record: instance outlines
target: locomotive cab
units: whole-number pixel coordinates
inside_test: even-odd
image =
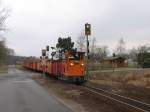
[[[72,67],[76,67],[73,65],[79,65],[84,66],[84,53],[82,52],[75,52],[77,53],[73,53],[71,57],[70,55],[68,58],[68,61]]]
[[[85,70],[85,61],[84,57],[85,53],[83,52],[72,52],[67,54],[66,68],[65,75],[68,77],[73,78],[73,80],[77,81],[81,81],[80,82],[84,80]]]

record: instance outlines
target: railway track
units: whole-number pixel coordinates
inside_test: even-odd
[[[91,87],[93,86],[83,85],[83,87],[94,93],[102,96],[114,101],[122,104],[131,108],[135,108],[133,109],[143,112],[150,112],[150,104],[148,104],[144,102],[139,101],[134,99],[123,96],[118,94],[107,91],[99,88]]]

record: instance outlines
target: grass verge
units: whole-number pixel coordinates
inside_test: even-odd
[[[7,73],[8,71],[8,66],[4,65],[1,65],[0,68],[0,74],[3,73]]]

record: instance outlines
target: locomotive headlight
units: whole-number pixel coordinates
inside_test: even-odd
[[[83,62],[81,65],[84,66]]]
[[[69,64],[72,66],[75,64],[71,63]]]

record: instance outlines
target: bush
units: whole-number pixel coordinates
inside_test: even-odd
[[[146,59],[145,59],[143,63],[143,68],[150,68],[150,58]]]

